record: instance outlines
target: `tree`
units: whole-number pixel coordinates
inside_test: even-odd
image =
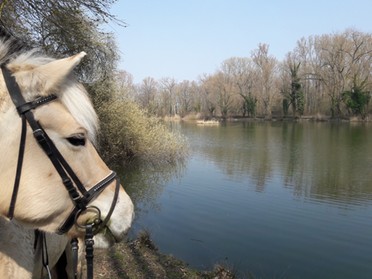
[[[254,70],[253,62],[250,58],[242,57],[233,57],[222,62],[224,66],[225,64],[225,68],[229,68],[229,75],[231,76],[234,87],[234,91],[242,97],[242,101],[241,108],[243,116],[244,117],[247,115],[251,117],[255,117],[257,98],[253,95],[252,90],[254,82],[256,76]]]
[[[357,80],[355,78],[353,87],[349,90],[342,93],[342,99],[345,103],[345,104],[351,113],[356,116],[361,116],[363,120],[365,118],[367,113],[367,109],[371,96],[371,92],[365,91],[364,92],[365,85],[365,81],[358,84]]]
[[[115,82],[120,93],[120,94],[119,98],[123,98],[122,99],[126,98],[134,100],[136,98],[136,94],[135,92],[137,91],[133,82],[133,76],[129,72],[122,70],[116,72],[115,77]]]
[[[356,78],[358,85],[362,81],[366,80],[363,91],[371,91],[372,43],[372,35],[367,33],[362,33],[352,29],[348,29],[341,33],[327,34],[319,36],[311,36],[307,39],[303,38],[298,41],[295,50],[290,54],[296,57],[296,61],[301,63],[301,84],[305,102],[305,106],[307,113],[315,113],[320,112],[328,114],[335,118],[340,117],[345,115],[345,109],[351,113],[344,100],[344,92],[351,91],[354,86],[354,78]]]
[[[232,103],[233,100],[232,95],[232,85],[230,77],[221,72],[219,72],[213,77],[215,78],[216,86],[217,98],[217,102],[222,118],[226,119],[230,110]]]
[[[257,98],[252,96],[252,94],[248,94],[248,96],[242,96],[244,100],[243,107],[243,116],[244,118],[247,114],[248,117],[255,117],[256,113],[256,110]]]
[[[197,113],[201,113],[203,108],[203,92],[202,87],[199,82],[193,81],[192,81],[190,85],[190,91],[192,98],[192,111]]]
[[[215,73],[216,89],[218,100],[217,104],[218,104],[222,117],[226,118],[230,112],[232,112],[236,106],[237,93],[236,82],[238,73],[240,69],[237,63],[237,59],[232,58],[228,60],[223,61],[220,67],[220,70]]]
[[[322,62],[322,65],[317,74],[321,79],[330,98],[331,104],[331,116],[338,117],[342,115],[343,92],[353,87],[355,77],[358,77],[358,80],[368,80],[370,87],[372,56],[372,51],[371,36],[363,34],[354,30],[350,29],[342,33],[330,35],[324,35],[316,38],[316,49]]]
[[[204,75],[201,79],[204,104],[203,107],[205,108],[203,109],[204,113],[210,117],[214,117],[216,112],[217,105],[217,101],[215,80],[214,76],[210,75]]]
[[[176,101],[176,82],[174,78],[166,77],[167,78],[163,78],[160,80],[160,84],[161,92],[160,90],[161,98],[161,104],[160,108],[162,117],[163,116],[173,116],[178,113],[178,105]]]
[[[115,43],[111,34],[100,31],[99,25],[112,19],[113,20],[124,27],[124,23],[116,18],[108,12],[109,8],[116,0],[62,0],[58,1],[40,0],[3,0],[0,5],[0,25],[12,35],[26,42],[30,45],[42,48],[47,53],[63,57],[75,54],[83,50],[88,54],[79,67],[78,72],[81,79],[90,82],[112,75],[114,69],[118,58]]]
[[[186,116],[187,114],[191,112],[192,106],[192,100],[193,102],[192,94],[191,85],[190,81],[186,80],[184,80],[184,81],[178,84],[176,89],[177,95],[177,103],[179,107],[178,110],[178,114],[182,117]]]
[[[138,97],[140,105],[144,108],[147,109],[150,114],[156,115],[158,107],[158,104],[156,100],[156,97],[158,93],[158,84],[156,80],[154,78],[150,77],[146,77],[142,82],[139,87]]]
[[[315,48],[315,41],[313,36],[311,36],[306,39],[304,37],[297,41],[297,45],[293,51],[288,54],[293,58],[295,63],[301,63],[301,70],[298,74],[301,78],[301,89],[304,101],[304,112],[312,114],[318,113],[321,109],[322,102],[325,102],[327,97],[321,87],[321,78],[316,74],[320,71],[317,70],[321,68],[321,61],[319,57],[318,53]],[[283,62],[288,64],[288,59]]]
[[[257,78],[256,85],[257,95],[262,102],[265,116],[271,119],[271,111],[275,96],[276,92],[274,85],[276,76],[277,62],[275,58],[269,54],[269,46],[266,44],[259,44],[258,49],[254,50],[251,55],[257,72]]]
[[[285,115],[287,115],[289,106],[293,107],[292,108],[292,113],[294,118],[298,115],[296,114],[303,115],[304,111],[304,97],[302,89],[302,85],[300,81],[299,72],[301,62],[296,62],[294,58],[290,54],[287,56],[287,60],[285,64],[285,67],[289,75],[289,80],[285,79],[284,83],[288,83],[288,85],[283,83],[282,90],[282,94],[284,95],[283,106],[283,110]]]

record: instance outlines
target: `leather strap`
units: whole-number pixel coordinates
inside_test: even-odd
[[[12,195],[9,208],[8,213],[7,215],[9,219],[13,219],[14,215],[15,206],[19,188],[22,169],[24,155],[26,138],[26,119],[23,115],[22,118],[22,126],[20,142],[18,155],[18,159],[15,178]]]
[[[78,251],[79,247],[78,244],[78,240],[75,238],[74,237],[71,241],[72,257],[72,266],[74,275],[74,279],[77,279],[78,275],[78,269],[77,271],[78,263]]]
[[[88,224],[86,227],[85,242],[86,259],[87,271],[87,277],[88,279],[92,279],[93,277],[93,267],[94,249],[93,230],[93,226],[92,224]]]

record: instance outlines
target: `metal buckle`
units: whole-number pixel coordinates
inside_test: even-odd
[[[40,128],[33,131],[33,134],[35,138],[46,154],[49,156],[53,154],[52,149],[48,141],[48,139],[45,132]]]
[[[39,142],[46,141],[46,139],[44,131],[41,129],[37,129],[33,131],[34,136],[37,141]]]
[[[101,212],[99,208],[95,206],[91,205],[92,206],[89,206],[84,209],[79,210],[76,214],[75,216],[75,220],[74,222],[77,227],[81,229],[86,229],[88,225],[92,225],[93,227],[97,227],[98,225],[98,228],[93,229],[94,232],[97,232],[100,225],[102,222],[101,216]],[[97,213],[97,215],[93,222],[83,225],[78,223],[78,219],[82,213],[88,212],[89,211],[96,211]]]

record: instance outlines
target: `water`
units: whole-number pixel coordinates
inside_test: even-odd
[[[183,169],[176,174],[155,184],[130,182],[137,186],[131,190],[137,207],[137,218],[134,225],[134,231],[147,229],[161,252],[172,254],[197,268],[204,269],[211,268],[216,262],[227,264],[235,269],[244,278],[251,274],[258,278],[372,278],[372,131],[367,124],[261,122],[263,123],[235,123],[214,127],[206,127],[189,124],[182,124],[173,126],[188,138],[192,152]]]

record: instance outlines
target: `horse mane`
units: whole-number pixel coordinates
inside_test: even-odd
[[[67,109],[78,123],[87,130],[88,136],[91,141],[95,142],[96,135],[98,128],[98,119],[91,102],[85,89],[80,83],[76,81],[74,77],[71,74],[59,90],[64,90],[63,94],[56,94],[61,102]],[[0,27],[0,64],[6,63],[10,60],[13,65],[19,65],[26,64],[34,66],[38,66],[43,65],[55,60],[42,54],[39,50],[30,48],[21,43],[13,38]],[[0,107],[4,98],[0,91]]]

